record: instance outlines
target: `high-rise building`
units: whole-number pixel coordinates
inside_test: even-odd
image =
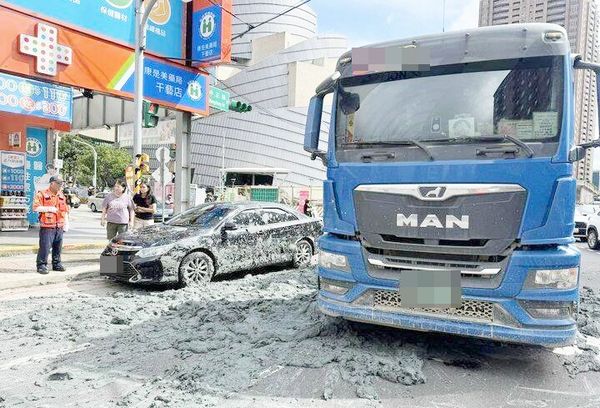
[[[571,45],[572,52],[580,54],[584,60],[597,63],[600,59],[599,51],[598,28],[600,21],[599,8],[596,0],[480,0],[479,21],[480,26],[533,22],[543,22],[559,24],[565,28],[568,34]],[[590,70],[578,70],[575,74],[575,92],[576,96],[575,113],[575,143],[584,143],[594,139],[597,114],[595,76]],[[593,151],[588,150],[585,159],[576,164],[575,172],[578,182],[578,201],[587,201],[591,200],[592,188]]]

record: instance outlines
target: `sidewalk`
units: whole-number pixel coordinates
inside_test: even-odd
[[[35,256],[31,254],[24,254],[7,257],[0,257],[0,291],[8,289],[55,283],[84,278],[99,274],[99,260],[101,249],[80,249],[64,252],[62,255],[62,261],[67,271],[63,272],[51,271],[46,275],[36,273]]]

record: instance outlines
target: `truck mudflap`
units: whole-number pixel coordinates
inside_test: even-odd
[[[341,317],[348,320],[418,331],[436,332],[487,339],[498,341],[550,347],[557,347],[574,344],[577,330],[575,322],[569,325],[538,327],[514,327],[485,323],[440,319],[432,316],[404,314],[400,312],[380,310],[363,306],[356,306],[331,299],[319,294],[317,301],[319,309],[324,313],[333,317]]]

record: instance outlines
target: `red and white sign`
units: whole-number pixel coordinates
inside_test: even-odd
[[[57,64],[60,63],[66,65],[70,65],[72,61],[72,49],[67,46],[59,44],[57,40],[58,34],[58,29],[52,26],[41,23],[38,23],[36,27],[36,36],[21,34],[19,40],[19,51],[24,54],[36,57],[36,72],[47,75],[56,76],[57,72]]]

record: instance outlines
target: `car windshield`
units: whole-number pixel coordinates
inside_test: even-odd
[[[561,57],[537,57],[433,67],[428,71],[400,72],[388,72],[344,78],[340,82],[337,93],[336,144],[338,151],[372,148],[380,149],[414,149],[416,143],[422,142],[426,149],[437,144],[440,150],[447,150],[448,145],[462,145],[476,143],[505,143],[515,149],[515,140],[538,146],[537,156],[543,144],[555,143],[554,152],[560,134],[562,90],[563,85]],[[426,155],[422,160],[431,160]]]
[[[233,209],[231,206],[217,205],[206,205],[200,207],[194,208],[179,215],[167,222],[168,225],[177,226],[195,226],[205,228],[212,228],[221,222]]]

